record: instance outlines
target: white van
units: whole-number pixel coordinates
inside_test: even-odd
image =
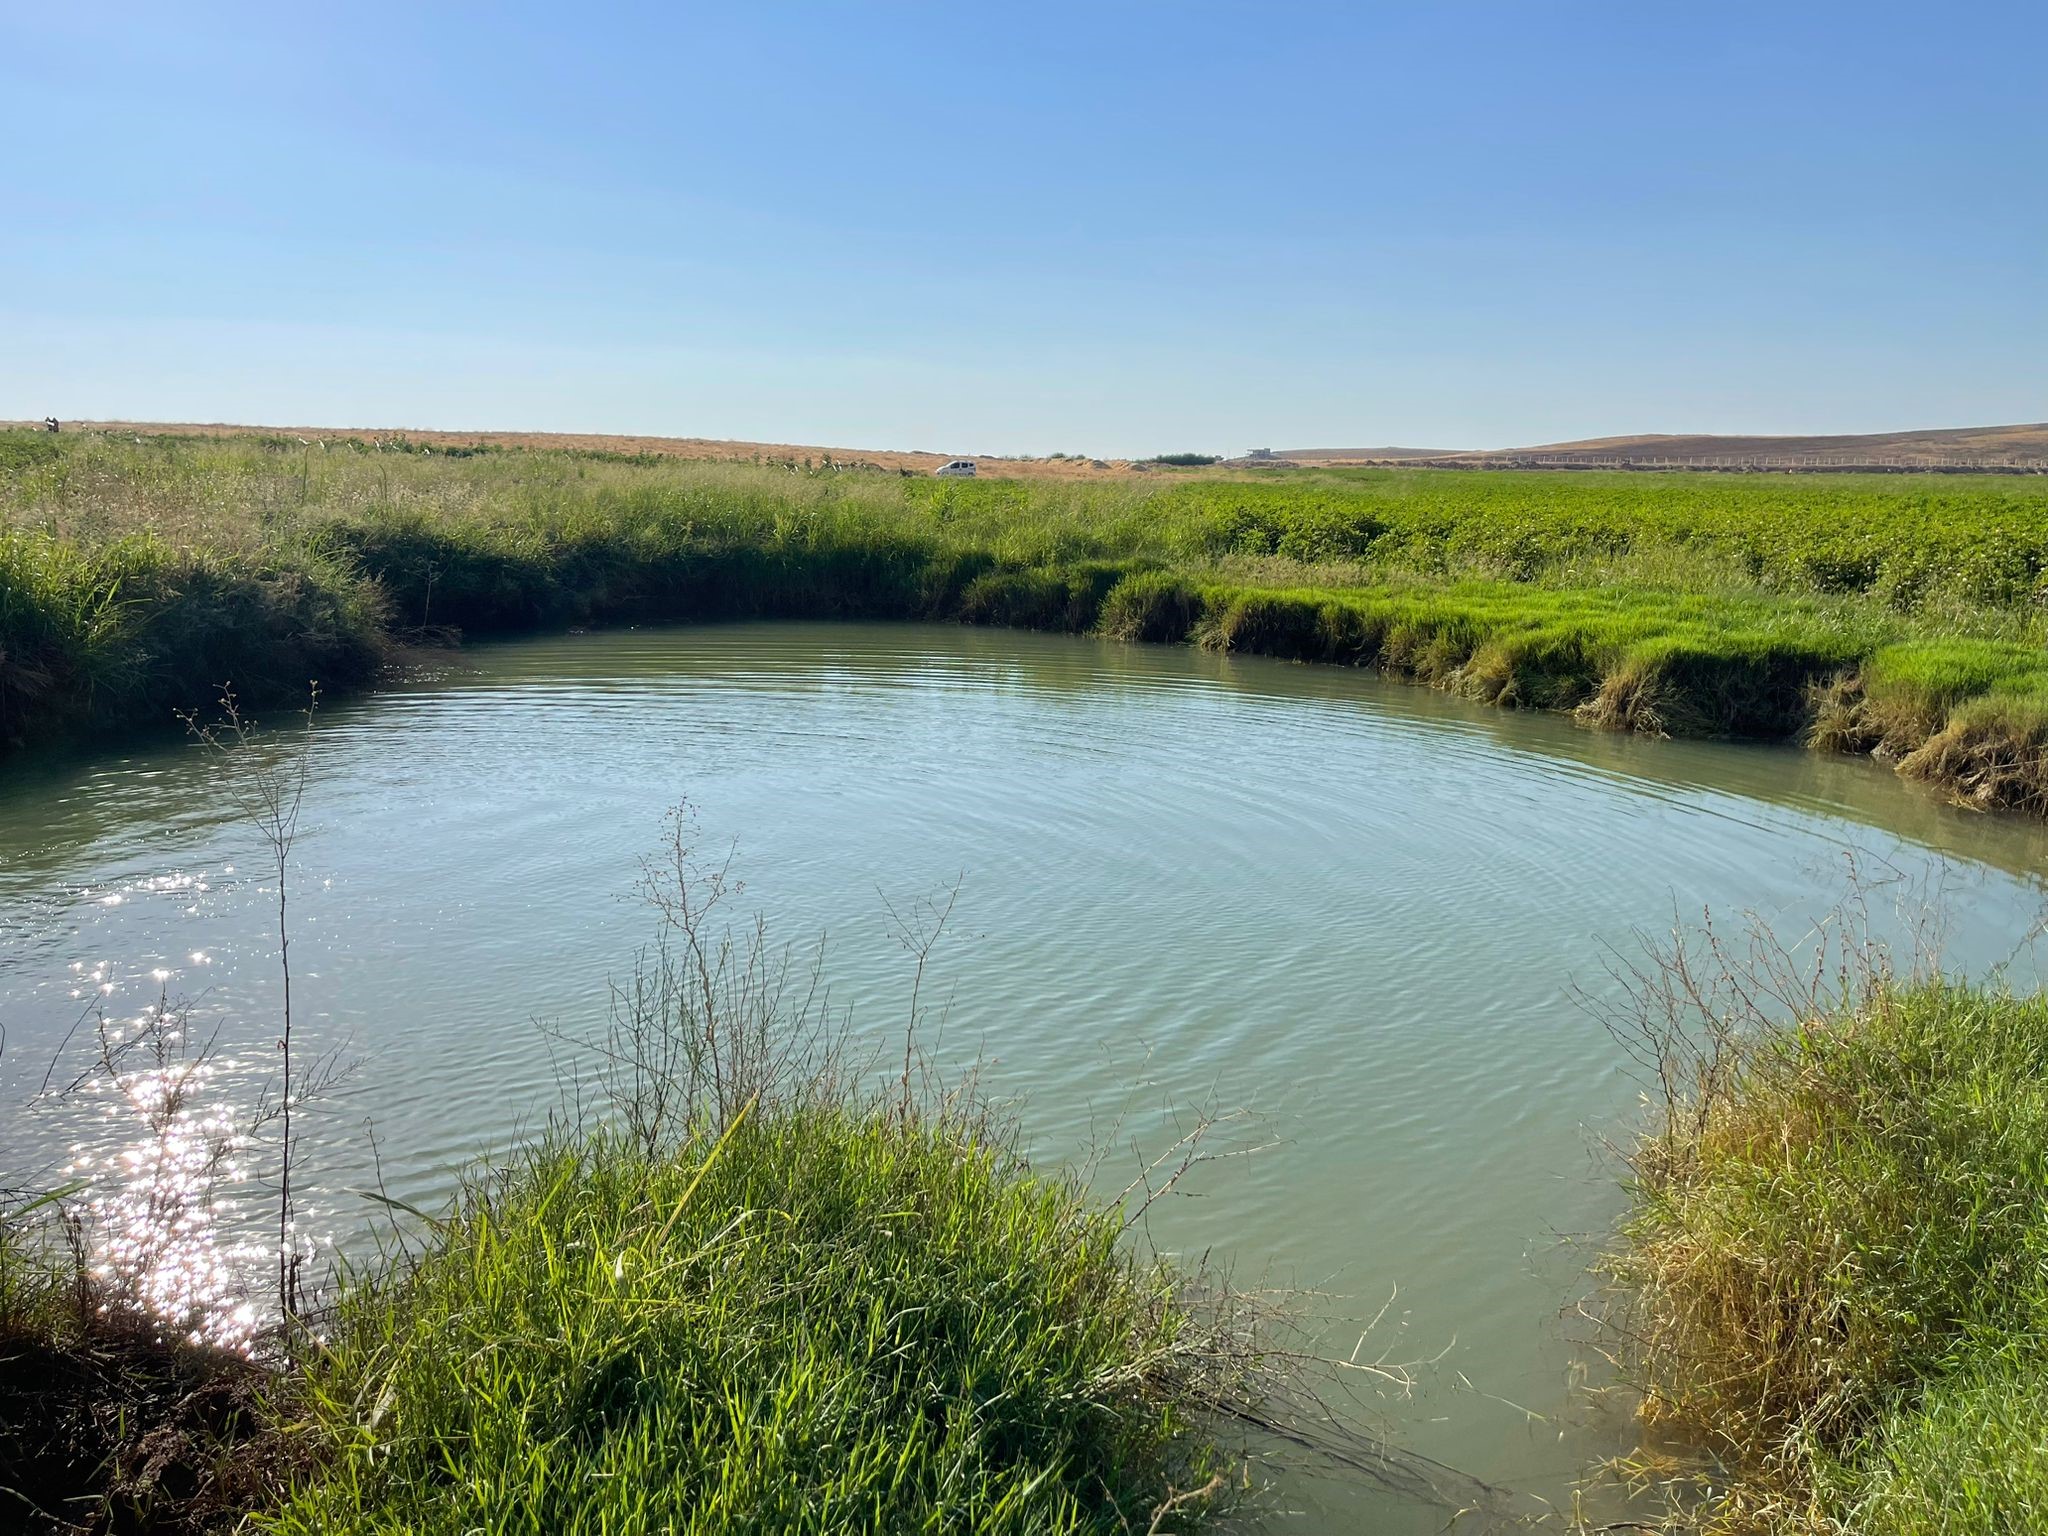
[[[967,459],[955,459],[940,466],[932,472],[935,476],[948,477],[973,477],[976,473],[975,461]]]

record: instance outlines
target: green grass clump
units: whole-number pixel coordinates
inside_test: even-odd
[[[555,1141],[527,1154],[512,1173],[478,1185],[418,1265],[352,1292],[311,1375],[322,1469],[266,1527],[281,1532],[532,1530],[554,1532],[904,1531],[1105,1532],[1140,1528],[1171,1491],[1209,1478],[1179,1335],[1191,1323],[1171,1273],[1126,1256],[1119,1213],[1091,1204],[1069,1178],[1041,1176],[958,1127],[815,1106],[744,1117],[720,1142],[703,1135],[661,1158],[619,1140]]]
[[[1171,642],[1376,668],[1500,705],[1573,710],[1592,725],[1654,733],[1802,739],[1821,750],[1883,751],[1905,771],[1985,807],[2048,812],[2048,481],[2009,477],[1643,475],[1373,470],[976,481],[516,449],[460,456],[399,443],[0,433],[0,744],[166,721],[232,685],[243,698],[299,697],[312,677],[331,693],[367,682],[390,643],[581,624],[765,617],[947,620]]]
[[[1638,1152],[1635,1208],[1615,1270],[1637,1298],[1630,1314],[1653,1422],[1714,1449],[1733,1482],[1702,1517],[1709,1530],[1990,1534],[2040,1528],[2048,1514],[2048,1332],[2048,1001],[1934,981],[1881,982],[1852,1004],[1748,1039]]]
[[[310,680],[346,691],[373,680],[387,650],[382,591],[346,565],[311,551],[178,549],[145,532],[90,546],[0,528],[0,746],[17,745],[70,729],[170,723],[179,713],[200,710],[231,685],[254,701],[301,696]]]
[[[1889,1415],[1870,1436],[1864,1455],[1842,1472],[1838,1500],[1848,1508],[1841,1524],[1863,1536],[1997,1536],[2048,1529],[2048,1383],[2033,1369],[2001,1371],[1994,1368],[1931,1385],[1919,1402]]]
[[[0,1486],[28,1532],[155,1531],[618,1533],[931,1531],[1062,1535],[1193,1530],[1240,1486],[1214,1435],[1223,1415],[1255,1401],[1262,1367],[1237,1312],[1196,1298],[1184,1271],[1132,1253],[1121,1206],[1093,1200],[1073,1175],[1035,1172],[975,1113],[785,1091],[695,1131],[556,1133],[485,1174],[420,1239],[351,1278],[330,1313],[290,1332],[286,1355],[260,1359],[199,1343],[109,1290],[49,1212],[0,1218]]]

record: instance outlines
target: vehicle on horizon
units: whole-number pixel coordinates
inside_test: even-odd
[[[931,471],[935,477],[974,477],[977,471],[976,461],[969,459],[953,459]]]

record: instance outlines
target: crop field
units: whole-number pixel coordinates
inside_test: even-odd
[[[0,434],[0,740],[9,744],[167,722],[230,683],[251,700],[368,684],[397,645],[573,624],[765,616],[944,619],[1177,642],[1375,668],[1496,704],[1574,711],[1591,725],[1656,733],[1800,740],[1820,750],[1871,752],[1982,807],[2048,812],[2048,482],[2031,477],[1557,475],[1429,470],[1161,471],[1146,476],[942,481],[870,469],[712,463],[599,453],[265,437]]]

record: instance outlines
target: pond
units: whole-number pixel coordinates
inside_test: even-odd
[[[1294,1531],[1440,1531],[1466,1477],[1562,1506],[1589,1463],[1629,1442],[1626,1411],[1585,1390],[1592,1356],[1569,1319],[1591,1251],[1620,1208],[1610,1141],[1626,1136],[1639,1100],[1625,1056],[1573,991],[1609,996],[1608,952],[1703,912],[1758,911],[1791,943],[1843,897],[1845,857],[1941,885],[1957,959],[1980,971],[2013,953],[2039,912],[2048,833],[1952,810],[1875,765],[1774,748],[1622,739],[1335,669],[1009,632],[913,626],[758,624],[558,636],[429,655],[387,690],[320,709],[293,868],[294,1001],[303,1052],[339,1050],[355,1071],[302,1121],[302,1213],[346,1252],[377,1212],[366,1186],[419,1206],[446,1197],[454,1168],[509,1145],[560,1102],[559,1053],[544,1030],[594,1027],[654,926],[634,886],[673,806],[688,801],[709,851],[726,850],[778,943],[826,940],[825,975],[861,1035],[900,1043],[913,971],[891,919],[957,887],[957,906],[924,980],[928,1045],[1013,1105],[1035,1158],[1095,1163],[1113,1192],[1203,1104],[1250,1112],[1222,1133],[1223,1158],[1148,1212],[1153,1241],[1227,1264],[1237,1284],[1294,1287],[1321,1348],[1343,1356],[1377,1315],[1360,1358],[1420,1362],[1408,1394],[1373,1387],[1339,1405],[1362,1432],[1447,1467],[1441,1498],[1359,1477],[1283,1470],[1276,1493]],[[133,1115],[87,1098],[30,1106],[67,1036],[74,1064],[98,1009],[118,1024],[165,997],[190,1007],[190,1034],[216,1041],[218,1101],[246,1104],[272,1069],[278,978],[264,846],[225,793],[224,765],[190,742],[163,739],[123,751],[16,759],[0,784],[0,1076],[10,1183],[101,1167],[135,1137]]]

